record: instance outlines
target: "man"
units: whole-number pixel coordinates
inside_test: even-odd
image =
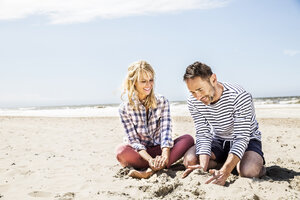
[[[261,136],[255,116],[255,112],[251,95],[242,88],[231,84],[218,82],[216,74],[213,74],[210,67],[200,62],[196,62],[187,67],[184,77],[187,87],[191,94],[188,99],[187,103],[195,125],[196,131],[196,145],[190,148],[186,153],[184,159],[184,164],[187,169],[183,174],[183,178],[187,176],[193,169],[201,168],[205,171],[209,170],[213,176],[205,182],[212,183],[220,185],[224,185],[231,172],[235,167],[240,175],[244,177],[262,177],[266,172],[261,144]],[[220,163],[224,164],[219,170],[213,169]]]

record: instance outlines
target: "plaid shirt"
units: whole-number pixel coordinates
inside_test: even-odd
[[[138,106],[139,110],[135,110],[130,106],[129,102],[125,102],[120,105],[119,112],[122,123],[125,129],[126,135],[125,142],[131,146],[138,151],[144,149],[145,151],[147,147],[152,146],[160,145],[162,147],[160,148],[169,147],[169,148],[173,147],[172,132],[172,127],[170,113],[170,109],[168,100],[164,96],[156,95],[157,104],[157,108],[153,109],[150,108],[148,112],[148,122],[146,115],[146,110],[140,101],[134,99],[134,103]]]

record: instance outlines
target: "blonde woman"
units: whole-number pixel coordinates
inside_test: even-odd
[[[130,166],[136,169],[129,172],[129,176],[137,178],[149,178],[154,172],[170,166],[172,164],[182,157],[188,149],[194,145],[194,139],[189,135],[184,135],[172,141],[172,127],[170,113],[169,103],[167,99],[160,95],[155,95],[153,90],[154,84],[154,78],[155,74],[153,68],[145,61],[139,61],[130,65],[128,69],[128,73],[125,81],[123,94],[127,93],[128,100],[121,104],[119,110],[120,117],[126,133],[126,144],[119,146],[117,149],[116,155],[118,160],[123,167]]]

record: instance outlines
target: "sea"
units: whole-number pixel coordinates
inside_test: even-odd
[[[96,104],[94,105],[76,105],[54,106],[25,107],[9,108],[0,108],[0,116],[15,116],[48,117],[115,117],[119,116],[118,111],[119,104]],[[295,107],[300,108],[300,96],[292,96],[288,97],[272,97],[258,98],[254,98],[254,104],[256,108],[275,108],[288,107],[293,108]],[[189,112],[185,101],[170,101],[171,116],[189,116]]]

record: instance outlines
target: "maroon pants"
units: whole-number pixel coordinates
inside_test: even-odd
[[[137,169],[148,168],[149,166],[148,162],[142,158],[138,152],[129,145],[122,145],[117,148],[116,153],[117,160],[120,162],[123,167],[128,166],[129,166],[133,167]],[[167,168],[182,157],[188,149],[194,145],[194,140],[192,136],[187,134],[182,136],[181,136],[174,140],[174,145],[170,150],[170,154],[169,161],[167,167]],[[162,155],[162,151],[160,145],[156,145],[158,146],[148,147],[146,151],[149,155],[154,158],[158,155]]]

